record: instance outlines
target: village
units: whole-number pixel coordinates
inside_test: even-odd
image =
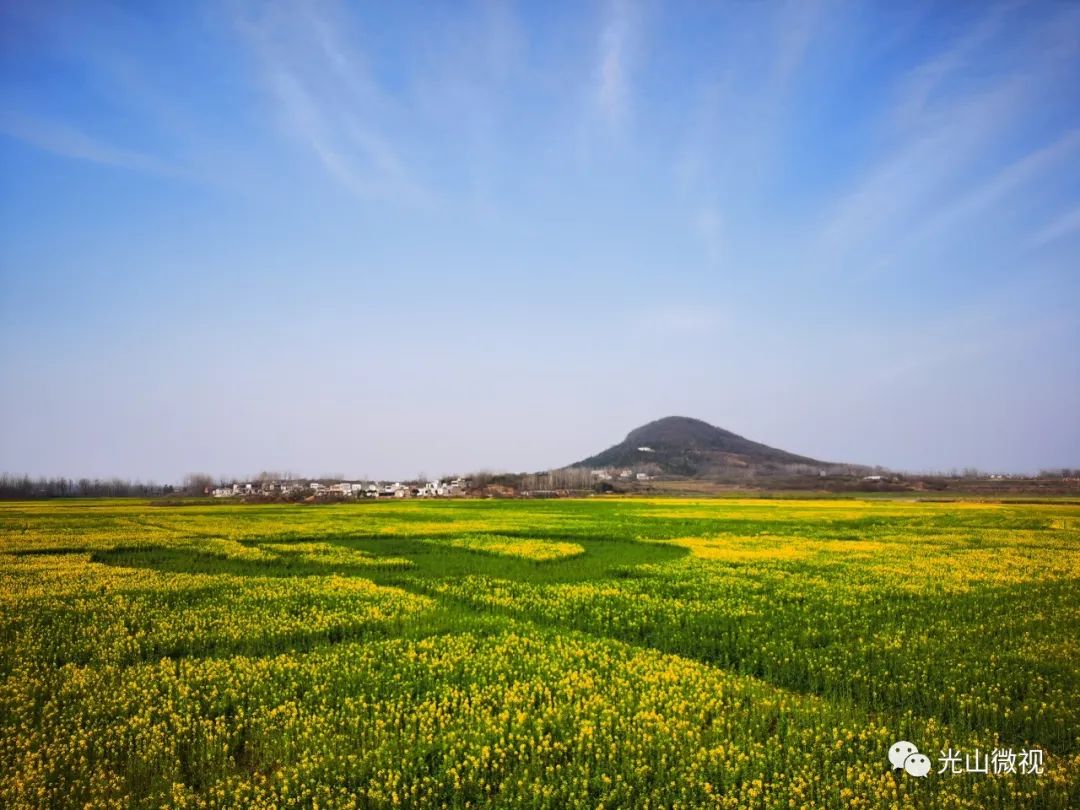
[[[255,481],[226,483],[203,488],[203,494],[218,498],[237,498],[257,500],[329,500],[479,497],[534,496],[577,491],[603,491],[608,482],[636,483],[653,480],[656,475],[630,468],[607,468],[603,469],[567,469],[520,475],[479,473],[469,477],[461,476],[430,481],[422,480],[396,482],[286,478],[260,478]]]
[[[211,489],[206,493],[218,498],[255,497],[296,499],[305,497],[316,498],[403,498],[418,497],[423,498],[463,496],[471,485],[468,479],[458,477],[447,481],[437,480],[429,482],[391,483],[360,481],[342,481],[331,483],[315,480],[291,479],[236,483]]]

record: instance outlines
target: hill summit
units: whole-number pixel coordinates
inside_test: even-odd
[[[649,467],[660,474],[699,478],[722,478],[741,471],[762,474],[790,472],[794,467],[827,469],[831,464],[758,443],[698,419],[680,416],[669,416],[646,424],[630,432],[623,441],[602,452],[571,465],[575,467],[604,468],[614,467],[631,468]]]

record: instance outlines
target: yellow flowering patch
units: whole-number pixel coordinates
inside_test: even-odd
[[[230,538],[200,538],[189,543],[190,547],[210,555],[230,560],[256,562],[264,562],[274,560],[277,555],[267,550],[268,546],[260,547],[244,544]]]
[[[724,537],[720,538],[687,537],[670,540],[672,544],[689,549],[694,556],[700,559],[730,562],[741,562],[793,560],[804,559],[812,555],[812,550],[794,542],[781,540],[771,543],[766,543],[757,538]]]
[[[413,564],[407,558],[386,556],[380,557],[364,551],[327,543],[313,542],[298,542],[296,543],[275,543],[263,544],[261,548],[287,558],[309,563],[325,565],[394,568],[408,568]]]
[[[547,562],[571,558],[585,553],[585,548],[576,543],[531,539],[526,539],[494,535],[474,535],[463,537],[439,540],[438,543],[447,547],[463,549],[479,553],[518,558],[535,562]]]

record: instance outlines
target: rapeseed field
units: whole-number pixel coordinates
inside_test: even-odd
[[[1080,504],[1064,502],[1017,503],[852,499],[595,500],[386,502],[331,505],[160,505],[134,500],[0,503],[0,807],[605,808],[1066,808],[1080,806]],[[888,749],[902,739],[918,747],[934,767],[922,778],[891,766]]]

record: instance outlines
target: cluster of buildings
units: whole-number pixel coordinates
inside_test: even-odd
[[[612,468],[608,468],[591,470],[591,475],[596,482],[618,480],[625,482],[634,481],[651,481],[655,476],[644,471],[636,470],[632,468]],[[636,448],[639,453],[648,454],[656,453],[654,449],[648,446],[640,446]],[[644,464],[646,468],[656,471],[657,467],[653,464]]]
[[[451,480],[407,483],[359,482],[344,481],[329,483],[313,480],[293,480],[235,483],[214,488],[207,493],[217,498],[260,496],[267,497],[303,497],[310,496],[321,497],[370,498],[448,497],[464,495],[468,487],[468,480],[461,478]]]
[[[641,481],[646,481],[650,480],[654,477],[644,472],[636,472],[630,468],[609,468],[601,469],[591,470],[591,474],[596,481],[611,481],[616,479],[624,481],[636,480]]]

